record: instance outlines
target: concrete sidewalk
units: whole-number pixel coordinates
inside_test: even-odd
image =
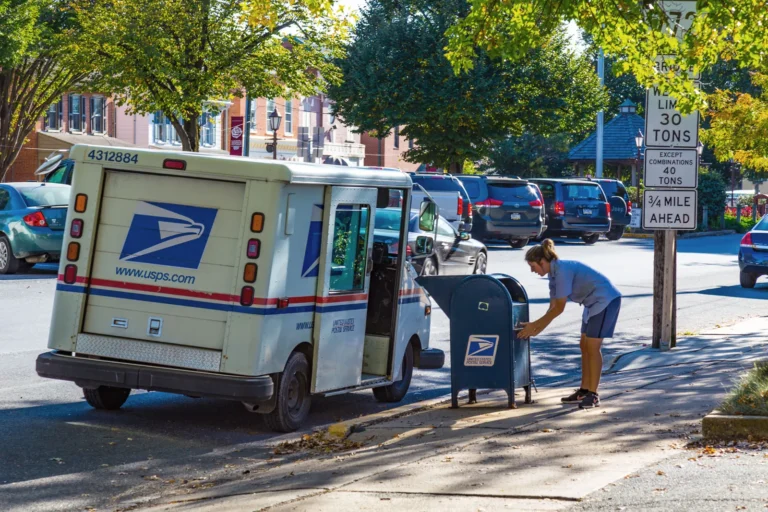
[[[479,403],[452,410],[444,404],[370,426],[348,438],[361,446],[351,452],[321,454],[314,452],[232,462],[230,469],[200,485],[177,484],[185,475],[163,476],[174,479],[151,504],[154,511],[230,511],[253,510],[299,511],[388,510],[405,507],[421,511],[472,510],[557,510],[568,508],[606,486],[648,466],[673,456],[683,457],[685,445],[700,433],[700,418],[716,406],[739,375],[757,360],[768,358],[768,318],[754,318],[725,329],[682,340],[676,350],[663,354],[646,348],[618,359],[606,374],[601,389],[602,407],[587,411],[560,404],[560,398],[571,391],[571,387],[540,389],[534,404],[508,410],[503,392],[479,397]],[[120,504],[135,507],[137,502],[124,495]]]

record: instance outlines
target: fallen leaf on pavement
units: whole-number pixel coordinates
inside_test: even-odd
[[[573,464],[568,464],[570,465],[562,466],[562,468],[564,468],[568,469],[573,467]]]
[[[657,470],[657,475],[660,476],[664,476],[667,474],[663,471],[659,470],[658,472]]]
[[[541,432],[545,433],[549,433],[553,432],[553,430],[548,428],[544,428],[546,429],[542,429]]]

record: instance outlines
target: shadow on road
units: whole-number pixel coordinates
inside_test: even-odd
[[[34,266],[27,272],[23,273],[0,275],[0,281],[17,281],[30,280],[53,279],[57,278],[58,272],[58,264],[40,264]]]

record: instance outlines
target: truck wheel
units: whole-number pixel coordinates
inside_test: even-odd
[[[740,272],[740,283],[743,288],[750,288],[748,289],[754,288],[757,278],[755,274]]]
[[[401,401],[408,391],[412,377],[413,369],[413,347],[410,343],[406,346],[402,366],[402,379],[387,386],[373,388],[373,393],[376,400],[380,402],[397,402]]]
[[[438,269],[433,257],[430,257],[425,260],[423,264],[421,275],[424,276],[434,276],[438,275]]]
[[[606,238],[609,240],[614,241],[621,239],[623,235],[625,230],[625,226],[618,226],[613,228],[606,234]]]
[[[84,388],[83,393],[87,403],[96,409],[111,410],[117,410],[125,403],[131,391],[130,389],[105,386],[100,386],[95,389],[90,389]]]
[[[600,235],[599,233],[594,233],[596,234],[583,235],[581,238],[584,242],[587,245],[591,245],[595,244],[598,240]]]
[[[528,238],[524,238],[522,239],[511,239],[510,238],[509,243],[512,248],[519,249],[523,248],[528,244],[530,239]]]
[[[487,267],[487,256],[485,252],[480,252],[477,257],[475,266],[473,274],[485,274]]]
[[[31,267],[23,260],[18,259],[14,257],[10,242],[7,237],[0,235],[0,274],[14,274],[20,271],[28,270]]]
[[[309,413],[311,402],[311,397],[309,389],[310,375],[310,368],[306,356],[299,352],[293,352],[287,362],[283,373],[279,376],[276,388],[277,394],[275,410],[264,416],[265,423],[271,430],[279,432],[292,432],[299,429]]]

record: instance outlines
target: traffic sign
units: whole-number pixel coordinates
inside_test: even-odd
[[[685,33],[689,31],[693,23],[696,13],[697,2],[694,0],[666,0],[662,2],[662,7],[667,17],[665,21],[665,28],[673,33],[680,42],[684,37]]]
[[[669,73],[671,70],[676,75],[680,75],[680,65],[672,62],[676,59],[676,55],[660,55],[656,57],[655,68],[658,73],[665,74]],[[687,70],[687,77],[694,81],[700,80],[701,74],[691,68]]]
[[[643,229],[650,230],[695,230],[697,226],[697,190],[645,190],[643,200]]]
[[[699,113],[697,111],[684,117],[676,108],[677,100],[667,94],[662,93],[658,87],[655,86],[647,90],[646,109],[646,146],[665,148],[671,147],[680,148],[696,148],[698,144]]]
[[[647,188],[696,188],[698,184],[698,152],[694,149],[682,149],[672,148],[668,149],[646,148],[644,162],[644,183]]]

